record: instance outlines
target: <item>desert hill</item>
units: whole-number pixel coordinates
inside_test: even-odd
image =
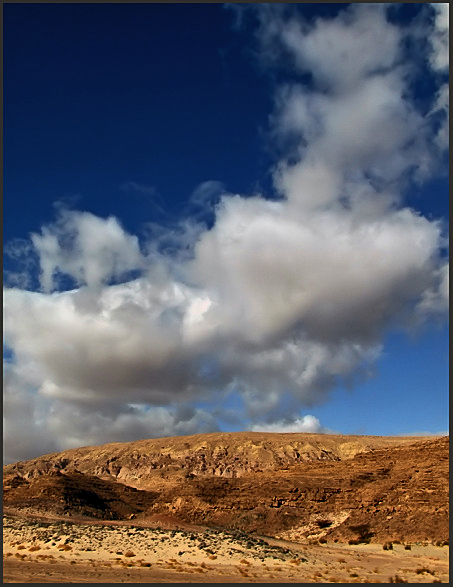
[[[70,472],[75,471],[109,480],[115,480],[132,487],[152,490],[177,485],[188,475],[229,478],[238,478],[251,473],[285,468],[296,463],[324,461],[342,461],[353,457],[357,454],[375,449],[410,444],[421,439],[417,437],[398,437],[284,433],[239,432],[235,433],[216,433],[143,440],[72,449],[46,455],[27,461],[21,461],[4,467],[4,475],[16,474],[26,479],[35,478],[53,471]]]
[[[390,540],[411,541],[448,541],[448,437],[430,439],[347,436],[304,434],[230,433],[150,440],[75,449],[4,467],[4,511],[63,515],[67,517],[87,516],[95,519],[114,520],[134,519],[136,524],[161,516],[180,522],[241,531],[299,541],[318,539],[342,542],[352,540],[379,542]]]

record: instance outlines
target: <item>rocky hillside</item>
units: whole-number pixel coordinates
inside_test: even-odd
[[[184,479],[191,476],[204,477],[238,478],[251,474],[272,470],[283,469],[296,463],[341,461],[370,450],[411,443],[421,439],[408,437],[354,436],[316,434],[282,434],[241,432],[237,433],[217,433],[136,441],[128,443],[115,443],[94,447],[84,447],[47,455],[24,462],[20,462],[4,467],[4,475],[14,474],[28,479],[35,478],[53,471],[70,472],[76,471],[108,480],[113,480],[141,489],[163,489],[178,484]]]
[[[191,522],[233,528],[295,540],[320,539],[344,541],[353,540],[379,542],[390,540],[418,541],[423,540],[448,540],[449,500],[449,479],[448,438],[443,438],[400,447],[373,450],[344,461],[317,462],[296,464],[277,472],[268,472],[238,479],[217,479],[195,478],[174,490],[166,492],[150,509],[154,512],[171,511],[177,516]]]
[[[141,491],[116,482],[106,481],[94,476],[88,475],[78,472],[69,472],[64,474],[57,470],[34,478],[26,479],[17,475],[3,477],[3,503],[7,508],[24,513],[39,514],[48,514],[92,518],[104,520],[124,520],[132,517],[151,508],[159,494],[148,491]]]
[[[426,440],[401,438],[397,440],[381,437],[335,437],[293,434],[245,434],[205,435],[78,449],[4,467],[4,510],[119,520],[133,519],[138,524],[160,517],[192,524],[232,529],[293,540],[361,541],[384,542],[388,540],[415,541],[448,541],[449,453],[448,437]],[[126,485],[130,480],[148,487],[140,491]]]

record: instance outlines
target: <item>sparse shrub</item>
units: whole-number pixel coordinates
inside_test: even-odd
[[[34,545],[29,548],[29,552],[34,552],[40,550],[40,547],[36,545]]]
[[[20,545],[16,548],[19,550],[22,550],[26,548],[24,545]]]
[[[425,567],[422,567],[415,570],[416,574],[422,574],[426,573],[430,574],[434,574],[434,572],[429,569]]]
[[[240,562],[240,564],[250,565],[250,562],[245,559],[242,559],[238,562]]]
[[[217,559],[217,555],[213,554],[209,556],[209,559],[213,560]]]
[[[61,551],[68,551],[72,550],[72,547],[70,545],[66,544],[62,545],[59,549]]]
[[[355,572],[351,572],[353,573],[350,573],[350,577],[356,577],[360,576]]]
[[[301,559],[291,559],[289,562],[289,563],[299,565],[301,561],[299,560]]]
[[[350,539],[349,541],[348,539],[348,544],[351,545],[358,545],[359,543],[360,542],[356,539]]]
[[[407,550],[411,550],[411,545],[409,544],[405,544],[404,549]]]
[[[13,553],[9,552],[6,552],[4,556],[6,557],[13,556]]]
[[[75,565],[77,563],[73,560],[71,560],[70,563],[71,565]]]
[[[346,560],[343,558],[338,558],[337,561],[339,563],[346,563]]]
[[[369,543],[374,533],[370,531],[370,529],[369,524],[359,524],[361,525],[351,526],[350,525],[350,529],[354,532],[356,532],[359,536],[357,543],[357,544],[364,543]]]
[[[327,543],[327,539],[325,537],[321,537],[320,539],[319,537],[319,542],[320,544],[324,544]]]
[[[125,558],[126,557],[132,557],[136,556],[134,552],[130,550],[129,550],[124,553]]]
[[[390,583],[408,583],[408,582],[397,574],[393,577],[390,577],[389,580]]]
[[[383,546],[383,550],[393,550],[393,543],[391,542],[385,542]]]

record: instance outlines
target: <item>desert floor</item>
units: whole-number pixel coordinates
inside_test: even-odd
[[[374,544],[349,545],[341,544],[303,544],[264,537],[251,537],[241,533],[199,528],[179,530],[121,523],[75,523],[59,519],[33,520],[4,515],[3,581],[23,583],[60,582],[64,583],[103,582],[150,583],[217,582],[222,583],[251,582],[322,582],[371,582],[402,582],[417,583],[448,582],[449,547],[415,544],[408,551],[403,544],[394,544],[392,550],[383,550],[382,545]]]

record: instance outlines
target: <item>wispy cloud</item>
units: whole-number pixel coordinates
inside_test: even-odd
[[[119,187],[121,191],[129,193],[133,192],[139,194],[146,196],[156,196],[157,192],[154,186],[139,183],[132,181],[124,181]]]
[[[4,281],[4,285],[8,287],[16,287],[22,289],[28,289],[33,287],[34,281],[34,276],[37,272],[39,265],[39,258],[32,244],[29,240],[18,238],[14,238],[4,244],[4,255],[13,262],[14,269],[3,269]]]
[[[219,202],[222,195],[226,193],[225,185],[221,182],[216,180],[210,180],[200,183],[194,190],[190,198],[190,203],[199,207],[204,208],[207,206],[213,206]]]
[[[225,193],[219,181],[208,181],[197,188],[192,199],[199,204],[215,199],[213,224],[208,228],[187,218],[176,228],[154,227],[153,240],[147,243],[126,232],[116,218],[102,219],[86,212],[65,212],[30,238],[41,266],[41,293],[10,287],[5,290],[4,333],[15,356],[6,385],[6,447],[8,458],[21,458],[50,448],[76,444],[214,429],[219,425],[214,415],[232,394],[240,394],[244,408],[238,419],[269,430],[323,431],[321,424],[313,416],[295,417],[303,407],[322,402],[336,382],[364,375],[380,353],[383,335],[390,326],[409,326],[448,313],[448,287],[445,236],[441,223],[426,218],[404,204],[409,179],[423,181],[436,172],[445,145],[436,139],[439,123],[419,111],[409,88],[413,67],[403,50],[407,29],[388,22],[388,5],[351,4],[335,18],[311,21],[265,4],[254,7],[259,23],[257,31],[264,65],[270,53],[286,55],[294,66],[293,79],[309,75],[310,82],[292,81],[277,88],[271,124],[274,138],[292,149],[272,169],[278,200]],[[40,422],[27,444],[16,444],[15,423]],[[442,44],[433,43],[427,50],[432,68],[442,66]],[[427,24],[434,35],[443,30],[444,18],[438,15]],[[71,278],[74,287],[62,292],[58,275]],[[146,193],[147,187],[127,181],[125,189]],[[432,102],[432,113],[444,84],[440,80]],[[131,271],[141,272],[138,278],[127,278]]]
[[[125,181],[119,185],[119,189],[124,193],[130,195],[134,195],[142,198],[164,217],[168,216],[168,212],[165,208],[165,204],[162,197],[154,186],[133,181]]]

